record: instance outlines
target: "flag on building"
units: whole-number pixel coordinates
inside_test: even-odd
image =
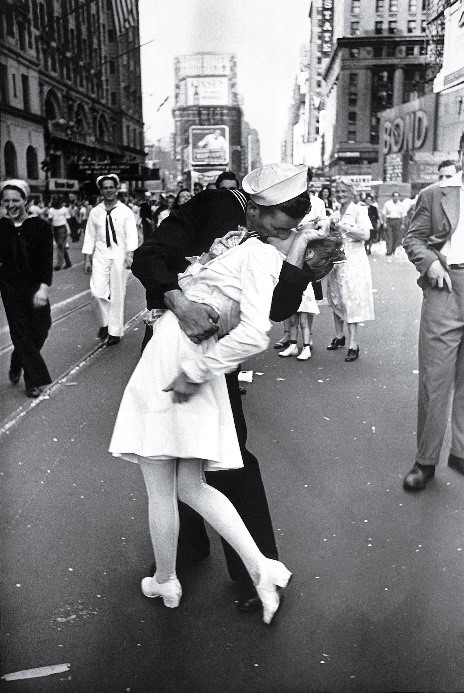
[[[137,25],[137,13],[136,0],[112,0],[113,11],[116,33],[116,35],[121,35],[129,28]]]

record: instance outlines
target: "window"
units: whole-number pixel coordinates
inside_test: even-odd
[[[397,28],[397,21],[395,20],[393,20],[388,22],[388,34],[392,35],[396,34]]]
[[[110,97],[110,102],[112,106],[116,106],[117,104],[117,93],[114,91],[112,91]]]
[[[357,106],[358,100],[357,94],[355,93],[350,93],[348,99],[349,106],[353,107],[356,106]]]
[[[5,19],[6,31],[7,36],[12,37],[10,38],[15,38],[14,18],[13,11],[13,7],[8,3],[4,3],[4,15]]]
[[[428,10],[429,8],[429,1],[427,0],[422,0],[422,10],[423,12]]]
[[[110,43],[114,42],[115,38],[113,29],[108,29],[108,42]]]
[[[116,68],[115,61],[113,60],[109,62],[109,71],[111,75],[114,75],[116,72]]]
[[[26,153],[26,159],[27,177],[30,179],[36,180],[39,178],[38,159],[36,149],[32,146],[28,146]]]
[[[0,62],[0,104],[7,104],[9,100],[8,96],[9,92],[8,85],[8,74],[6,65]]]
[[[379,14],[383,13],[385,9],[385,0],[376,0],[376,13]]]
[[[360,0],[351,0],[351,14],[354,15],[359,15],[360,13]]]
[[[30,112],[31,109],[30,98],[29,77],[25,74],[21,74],[21,78],[23,98],[23,107],[26,112]]]
[[[408,12],[411,14],[415,14],[417,11],[417,0],[408,0]]]
[[[357,36],[360,34],[360,30],[359,28],[360,24],[359,21],[352,21],[351,24],[351,35],[353,36]]]
[[[427,27],[427,21],[426,19],[422,19],[421,22],[421,30],[420,28],[421,33],[426,33]]]
[[[130,145],[130,129],[129,125],[126,125],[126,143],[129,147]]]
[[[397,13],[398,11],[398,0],[389,0],[389,13]]]
[[[13,143],[11,141],[7,141],[4,148],[4,158],[5,174],[6,178],[17,178],[18,176],[17,157],[16,150]]]
[[[17,89],[16,74],[14,73],[12,73],[12,77],[13,93],[13,98],[16,99],[18,98]]]
[[[70,44],[71,50],[74,54],[75,50],[75,30],[72,28],[70,28],[69,33]]]
[[[55,72],[56,74],[57,70],[56,53],[55,49],[51,49],[50,54],[50,65],[51,71]]]
[[[381,35],[383,32],[383,22],[381,21],[376,21],[375,24],[375,34],[377,35]]]
[[[18,30],[19,46],[21,51],[24,52],[26,49],[26,34],[25,27],[24,23],[20,22],[18,22]]]
[[[416,29],[416,24],[415,20],[408,20],[407,25],[407,33],[410,34],[414,34]]]
[[[348,111],[348,123],[347,138],[349,142],[356,142],[356,135],[357,113],[354,111]]]

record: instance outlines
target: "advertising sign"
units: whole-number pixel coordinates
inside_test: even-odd
[[[322,46],[321,50],[324,57],[328,57],[332,50],[333,34],[333,7],[334,3],[333,0],[323,0],[322,5],[322,30],[321,32]]]
[[[58,192],[71,192],[79,190],[79,184],[77,180],[66,179],[50,178],[48,187],[49,191]]]
[[[212,125],[210,126],[191,126],[189,131],[190,143],[191,166],[206,166],[227,165],[229,162],[229,130],[228,126],[222,125]]]
[[[186,105],[229,105],[229,96],[228,79],[225,75],[224,77],[190,77],[186,78]]]

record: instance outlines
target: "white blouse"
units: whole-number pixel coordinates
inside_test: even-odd
[[[243,244],[232,248],[203,266],[197,263],[189,268],[179,279],[179,285],[186,297],[193,301],[207,304],[214,308],[219,315],[219,340],[203,354],[182,363],[182,369],[191,382],[204,382],[218,375],[232,372],[243,361],[267,348],[269,344],[268,333],[271,327],[269,316],[274,289],[279,279],[284,257],[277,249],[254,238],[250,238]]]

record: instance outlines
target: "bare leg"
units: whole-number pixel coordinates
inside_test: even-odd
[[[341,339],[343,336],[344,322],[338,315],[334,313],[335,335],[337,339]]]
[[[303,346],[309,346],[311,341],[311,327],[313,318],[312,314],[306,312],[298,313],[299,319],[299,325],[301,330],[303,341]]]
[[[358,323],[348,323],[347,327],[348,329],[348,349],[356,349],[358,345],[357,340]]]

